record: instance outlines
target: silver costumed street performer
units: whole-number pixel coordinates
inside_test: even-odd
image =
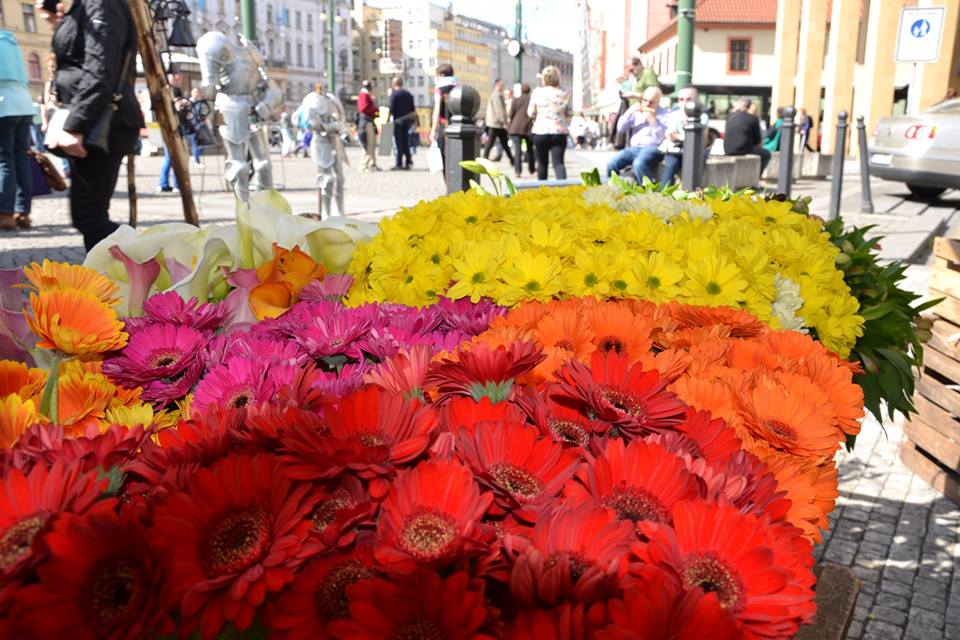
[[[260,52],[241,37],[239,44],[232,43],[226,35],[218,31],[210,31],[200,37],[196,47],[201,69],[201,89],[205,98],[212,98],[216,91],[215,109],[222,114],[223,124],[218,128],[226,149],[225,177],[239,199],[248,200],[250,173],[248,158],[252,159],[254,189],[263,190],[273,188],[267,133],[269,122],[277,118],[282,105],[283,95],[272,80],[268,78]]]
[[[319,87],[304,97],[299,111],[304,126],[313,132],[310,148],[311,156],[317,168],[317,181],[320,193],[320,212],[322,217],[345,216],[344,197],[343,163],[348,162],[341,137],[345,133],[346,115],[342,102],[333,93],[322,93]]]

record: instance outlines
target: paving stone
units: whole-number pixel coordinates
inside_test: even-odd
[[[909,616],[911,623],[915,623],[925,627],[943,629],[945,619],[943,612],[939,612],[931,611],[914,607],[910,609]]]
[[[869,612],[878,620],[902,627],[907,619],[907,612],[882,605],[876,605]]]
[[[940,598],[945,598],[947,594],[947,586],[941,582],[925,578],[918,577],[913,583],[914,589],[923,594]]]
[[[910,601],[911,607],[924,609],[933,612],[942,613],[947,611],[947,603],[944,599],[920,593],[916,593]]]
[[[899,610],[905,612],[909,610],[910,602],[904,597],[888,593],[880,593],[874,598],[877,605],[883,606]]]
[[[904,631],[899,626],[878,620],[871,620],[866,623],[863,637],[872,640],[901,640]]]

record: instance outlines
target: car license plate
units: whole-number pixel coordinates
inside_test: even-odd
[[[878,154],[876,153],[871,155],[870,159],[872,163],[879,165],[887,166],[892,163],[892,154]]]

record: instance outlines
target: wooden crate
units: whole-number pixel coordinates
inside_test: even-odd
[[[960,504],[960,239],[937,238],[935,242],[935,261],[930,280],[930,296],[946,298],[933,310],[937,316],[932,329],[933,337],[924,349],[924,367],[918,382],[914,399],[918,412],[904,426],[906,438],[900,449],[901,458],[908,467],[945,496]]]

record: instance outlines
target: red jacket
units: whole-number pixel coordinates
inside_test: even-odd
[[[374,97],[369,93],[362,91],[358,94],[357,106],[358,112],[364,114],[372,119],[377,118],[378,110]]]

